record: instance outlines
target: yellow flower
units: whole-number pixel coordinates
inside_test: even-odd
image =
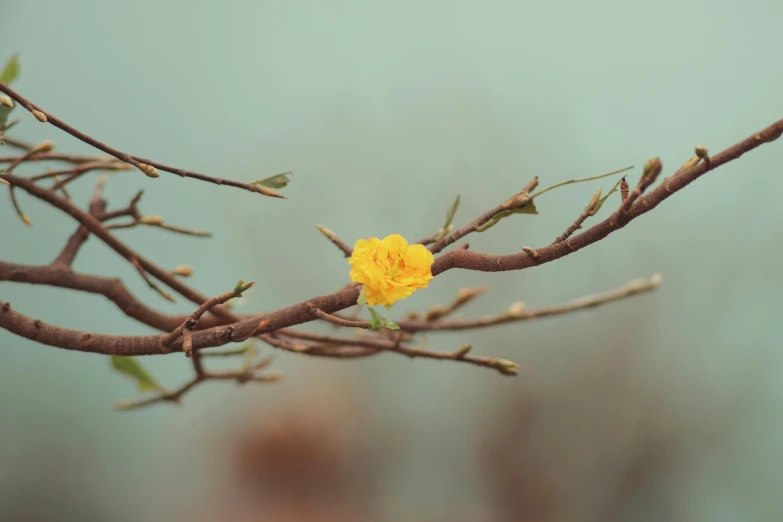
[[[378,304],[390,307],[396,301],[409,297],[415,290],[426,287],[432,278],[431,267],[434,261],[434,256],[424,245],[418,244],[410,245],[400,234],[392,234],[381,240],[377,238],[359,239],[355,244],[353,253],[348,262],[352,265],[350,276],[352,281],[362,283],[367,305],[372,306]]]

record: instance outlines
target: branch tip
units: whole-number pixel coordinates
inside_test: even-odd
[[[453,353],[453,357],[458,360],[463,358],[471,351],[472,347],[473,346],[469,344],[465,344]]]
[[[537,251],[537,250],[534,249],[528,246],[523,246],[522,249],[523,251],[535,260],[537,260],[539,255]]]
[[[501,374],[508,376],[514,376],[518,375],[519,370],[520,366],[512,361],[503,359],[501,359],[496,362],[495,367]]]

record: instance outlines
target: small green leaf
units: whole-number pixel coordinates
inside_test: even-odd
[[[367,300],[365,290],[363,286],[361,290],[357,300],[357,305],[362,306],[366,304]]]
[[[285,187],[291,181],[289,177],[293,175],[293,172],[284,172],[264,179],[258,180],[251,182],[252,185],[261,185],[269,188],[276,189],[280,189]]]
[[[18,54],[14,54],[8,62],[0,75],[0,82],[7,84],[10,84],[18,77],[19,73]]]
[[[369,309],[371,316],[371,322],[370,329],[374,330],[382,326],[382,322],[380,316],[375,312],[373,308],[369,307],[367,308]]]
[[[538,212],[532,199],[520,207],[510,210],[503,211],[496,214],[488,221],[482,225],[476,228],[476,232],[480,233],[485,231],[497,224],[500,220],[513,214],[524,214],[537,215]]]
[[[537,209],[532,199],[525,204],[521,207],[514,209],[513,213],[520,214],[530,214],[534,215],[538,213]]]
[[[398,330],[400,327],[395,323],[386,319],[370,307],[368,307],[371,315],[370,328],[372,330],[383,327],[393,330]]]
[[[436,238],[436,241],[438,241],[444,237],[449,233],[451,226],[460,203],[460,195],[458,195],[453,203],[449,209],[447,213],[446,221],[443,227]]]
[[[242,289],[244,285],[244,280],[239,280],[235,287],[233,291],[236,297],[241,297],[242,295]]]
[[[446,224],[445,222],[444,228],[448,228],[451,224],[454,218],[460,203],[460,195],[457,195],[456,199],[450,208],[447,214]]]
[[[138,387],[141,392],[153,391],[157,390],[165,394],[166,390],[152,378],[138,361],[131,357],[119,356],[111,356],[111,363],[114,369],[121,373],[134,379],[137,381]]]
[[[610,195],[617,191],[619,186],[624,178],[620,178],[607,194],[602,197],[598,202],[594,208],[590,215],[595,216],[601,208],[604,203]]]

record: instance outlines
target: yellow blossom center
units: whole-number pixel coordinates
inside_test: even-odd
[[[353,253],[348,262],[352,267],[350,273],[351,280],[363,284],[365,297],[369,306],[379,304],[389,307],[398,300],[409,297],[415,290],[426,287],[432,278],[431,269],[434,257],[424,245],[418,244],[410,245],[400,234],[392,234],[382,240],[378,238],[361,239],[356,242]]]

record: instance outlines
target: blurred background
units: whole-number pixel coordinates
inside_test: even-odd
[[[774,142],[705,177],[618,233],[559,262],[520,272],[489,274],[450,271],[395,308],[389,318],[451,300],[460,287],[487,285],[488,293],[463,311],[469,317],[499,312],[520,299],[530,307],[554,304],[660,272],[665,279],[659,292],[563,317],[481,331],[428,336],[430,347],[447,351],[471,342],[475,353],[512,359],[523,367],[515,379],[472,366],[383,355],[353,362],[277,354],[274,367],[288,374],[282,384],[239,387],[226,383],[206,383],[185,396],[182,406],[159,405],[128,413],[113,412],[112,403],[138,395],[133,382],[111,371],[107,357],[51,349],[0,331],[0,520],[7,521],[513,521],[780,520],[783,515],[783,400],[780,310],[783,207],[773,199],[783,190],[783,144]],[[775,0],[695,0],[566,2],[304,1],[4,0],[0,5],[0,62],[20,52],[19,92],[66,122],[118,148],[177,166],[246,181],[294,170],[284,201],[162,174],[156,181],[130,172],[112,176],[105,191],[110,205],[120,206],[143,187],[142,210],[175,224],[213,231],[213,240],[173,236],[164,231],[128,230],[121,237],[161,266],[193,265],[192,283],[211,296],[227,291],[240,279],[257,282],[241,311],[263,312],[334,291],[349,280],[345,259],[313,226],[320,222],[348,241],[397,232],[412,240],[437,230],[456,194],[462,194],[458,225],[515,194],[535,174],[544,185],[612,170],[660,156],[669,175],[703,142],[715,153],[782,117],[783,4]],[[118,334],[151,334],[99,296],[0,282],[0,296],[22,313],[65,327]],[[515,217],[470,240],[473,250],[499,254],[549,243],[574,220],[597,188],[613,183],[603,180],[565,188],[539,200],[539,215]],[[76,225],[67,216],[19,194],[35,228],[24,227],[9,204],[0,205],[2,259],[39,265],[52,260]],[[184,299],[173,305],[151,292],[125,262],[93,238],[74,264],[78,271],[121,277],[143,301],[170,313],[191,311]],[[60,151],[94,153],[89,147],[19,111],[23,118],[13,135],[31,141],[54,140]],[[160,382],[175,387],[193,371],[183,357],[168,356],[143,361]],[[90,175],[72,188],[72,196],[86,205],[97,175]]]

